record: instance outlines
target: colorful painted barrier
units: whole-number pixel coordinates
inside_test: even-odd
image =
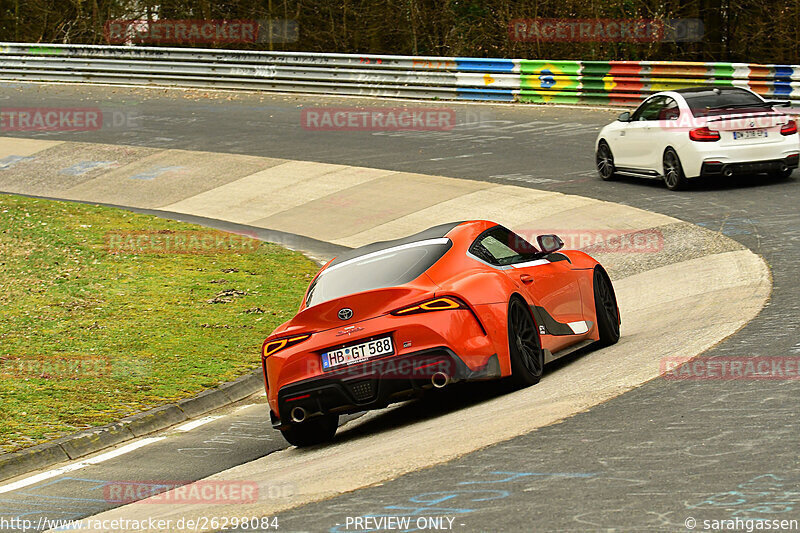
[[[760,65],[756,64],[649,61],[577,61],[336,54],[126,46],[0,43],[0,80],[65,81],[215,88],[413,98],[545,103],[632,104],[654,92],[696,86],[739,86],[749,88],[767,98],[800,100],[800,65]]]

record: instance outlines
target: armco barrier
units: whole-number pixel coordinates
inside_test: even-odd
[[[556,61],[516,59],[495,59],[250,51],[209,49],[87,45],[0,43],[0,80],[54,81],[237,89],[411,98],[568,103],[598,103],[631,104],[656,91],[703,85],[747,87],[768,98],[800,100],[800,66],[735,63],[662,62],[648,61]]]

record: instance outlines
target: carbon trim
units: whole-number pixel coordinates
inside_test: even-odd
[[[572,264],[572,263],[568,256],[557,252],[553,252],[543,257],[543,259],[546,259],[552,263],[566,260],[568,263]]]
[[[351,250],[345,252],[338,256],[331,262],[331,266],[372,253],[415,242],[445,237],[450,231],[459,225],[464,223],[464,221],[459,221],[435,226],[413,235],[399,239],[374,243]]]
[[[531,306],[531,310],[541,333],[541,327],[545,328],[545,334],[557,336],[572,335],[576,335],[568,324],[558,322],[552,317],[544,307],[538,306]]]
[[[780,169],[784,165],[791,169],[798,168],[799,157],[788,156],[787,158],[756,161],[727,163],[720,162],[716,163],[703,162],[700,173],[701,177],[712,176],[719,176],[724,174],[725,170],[731,170],[734,175],[748,174],[752,174],[760,172],[767,172]]]
[[[659,173],[656,171],[648,169],[640,169],[629,167],[615,167],[615,171],[619,173],[632,174],[630,175],[641,176],[658,177]]]
[[[311,416],[328,413],[344,414],[380,408],[412,397],[431,387],[431,376],[440,371],[447,373],[454,382],[493,379],[501,377],[499,359],[496,353],[491,355],[484,366],[473,371],[449,348],[439,347],[412,353],[365,361],[356,365],[341,368],[329,373],[286,385],[278,391],[279,411],[283,413],[296,406],[303,407]],[[289,422],[282,420],[271,411],[272,426],[279,429],[289,426]],[[366,385],[369,381],[369,392]]]

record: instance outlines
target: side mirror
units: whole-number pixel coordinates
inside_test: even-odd
[[[546,254],[552,253],[560,249],[564,246],[564,242],[557,235],[551,234],[544,235],[537,236],[537,241],[539,249]]]
[[[618,121],[623,122],[630,122],[631,120],[631,113],[627,111],[622,113],[618,116]]]

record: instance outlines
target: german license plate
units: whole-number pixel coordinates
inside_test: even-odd
[[[390,337],[384,337],[347,347],[329,351],[321,354],[322,366],[324,370],[326,370],[337,367],[350,365],[362,362],[374,357],[394,354],[393,345]]]
[[[733,131],[733,136],[734,140],[743,139],[748,139],[763,138],[767,137],[767,130],[761,129],[756,130]]]

